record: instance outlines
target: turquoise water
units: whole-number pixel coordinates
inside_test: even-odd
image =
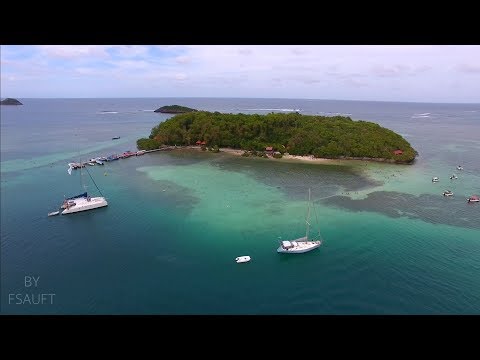
[[[1,107],[1,311],[12,314],[480,314],[480,204],[466,204],[466,196],[480,192],[480,166],[477,161],[480,105],[423,104],[271,99],[21,99],[23,107]],[[81,172],[66,173],[68,162],[135,149],[135,139],[149,134],[151,128],[169,116],[150,111],[172,103],[213,111],[261,113],[299,109],[302,113],[347,114],[354,119],[373,120],[404,135],[420,153],[419,159],[411,166],[356,162],[329,164],[292,163],[189,151],[157,152],[87,168],[109,204],[108,208],[68,216],[46,217],[66,197],[81,192]],[[303,236],[308,187],[311,191],[324,243],[319,249],[302,255],[277,255],[278,240]],[[52,304],[15,304],[9,294],[55,294]],[[40,277],[37,288],[25,287],[24,276]],[[251,263],[236,265],[234,258],[241,255],[251,255]],[[87,176],[82,176],[89,192],[99,193]],[[449,187],[456,195],[446,199],[440,194]],[[432,184],[432,176],[440,177],[440,183]],[[455,171],[459,180],[447,179]],[[454,170],[460,162],[466,170]],[[111,141],[112,136],[121,136],[121,140]]]

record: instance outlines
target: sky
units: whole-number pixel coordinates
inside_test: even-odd
[[[195,97],[323,99],[451,103],[480,103],[480,46],[474,45],[254,45],[147,45],[0,45],[1,98],[94,98]]]

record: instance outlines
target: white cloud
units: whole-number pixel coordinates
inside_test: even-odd
[[[103,58],[107,58],[110,56],[107,52],[108,46],[90,45],[39,45],[38,47],[43,55],[51,57],[55,57],[67,59],[80,58],[90,58],[94,57]]]
[[[253,51],[251,49],[247,49],[241,48],[242,49],[238,49],[238,54],[246,56],[248,56],[252,55]]]
[[[384,77],[393,77],[408,76],[412,76],[430,70],[432,67],[428,65],[414,66],[407,65],[403,64],[387,65],[381,65],[377,64],[372,67],[372,73],[377,76]]]
[[[465,63],[457,66],[457,70],[461,72],[468,73],[480,73],[480,64],[465,64]],[[480,61],[480,57],[478,60]]]
[[[79,67],[74,69],[74,72],[79,74],[82,75],[91,75],[96,73],[98,72],[94,69],[90,68]]]
[[[396,100],[423,101],[417,96],[425,96],[426,102],[436,99],[448,99],[454,94],[449,84],[455,79],[461,91],[455,91],[456,99],[480,99],[480,85],[471,74],[480,73],[480,66],[473,61],[480,58],[480,46],[392,45],[388,46],[372,45],[339,46],[265,45],[162,45],[149,46],[139,45],[130,46],[84,45],[2,46],[1,59],[2,84],[8,89],[8,76],[15,77],[18,89],[43,94],[42,89],[47,82],[54,79],[61,97],[64,89],[73,92],[71,77],[75,75],[92,85],[98,83],[100,89],[107,78],[114,84],[104,90],[123,88],[125,93],[132,89],[143,88],[152,95],[158,94],[160,88],[167,92],[172,84],[180,84],[173,96],[182,96],[188,92],[188,96],[243,96],[275,96],[315,98],[370,98],[374,100]],[[150,79],[155,81],[155,89],[146,86]],[[368,86],[368,94],[359,87]],[[411,89],[423,89],[415,94]],[[393,87],[400,89],[394,93]]]
[[[114,66],[118,70],[127,71],[131,70],[148,69],[152,67],[152,65],[150,62],[143,60],[117,60],[113,61],[109,61],[108,63]]]
[[[347,85],[351,85],[355,87],[364,87],[369,85],[365,82],[355,78],[347,78],[343,80]]]
[[[307,53],[307,50],[304,48],[294,48],[290,51],[295,55],[303,55]]]
[[[187,79],[189,77],[186,74],[182,73],[178,73],[176,74],[175,75],[175,80],[177,80],[182,81]]]
[[[396,76],[405,75],[410,70],[408,66],[404,65],[375,65],[372,69],[372,73],[375,75],[383,77]]]
[[[147,55],[149,50],[147,46],[130,45],[128,46],[112,46],[111,48],[115,53],[121,57],[136,57],[145,56]]]
[[[176,62],[180,64],[186,64],[191,62],[191,58],[188,56],[177,56],[175,59]]]

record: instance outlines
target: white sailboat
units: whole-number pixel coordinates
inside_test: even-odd
[[[310,225],[311,205],[311,192],[309,188],[309,194],[307,215],[306,220],[306,236],[293,240],[281,241],[281,243],[277,250],[278,253],[304,253],[315,249],[319,247],[322,243],[320,234],[319,230],[317,236],[313,238],[309,238],[310,234],[309,232],[311,224]]]
[[[99,192],[103,196],[95,197],[90,197],[86,191],[84,193],[68,198],[66,198],[61,206],[61,214],[64,215],[84,211],[90,210],[102,207],[108,206],[108,203],[98,187],[95,182],[93,178],[87,168],[85,168],[86,171]],[[86,190],[83,181],[83,176],[82,167],[80,167],[80,176],[82,187]],[[71,171],[72,167],[70,165],[68,172],[71,176]]]

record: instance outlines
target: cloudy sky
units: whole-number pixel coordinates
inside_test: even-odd
[[[32,97],[50,98],[105,97],[224,97],[291,98],[426,102],[463,102],[480,103],[480,46],[412,45],[301,46],[255,45],[134,46],[38,45],[27,46],[1,45],[1,97],[27,98]]]

